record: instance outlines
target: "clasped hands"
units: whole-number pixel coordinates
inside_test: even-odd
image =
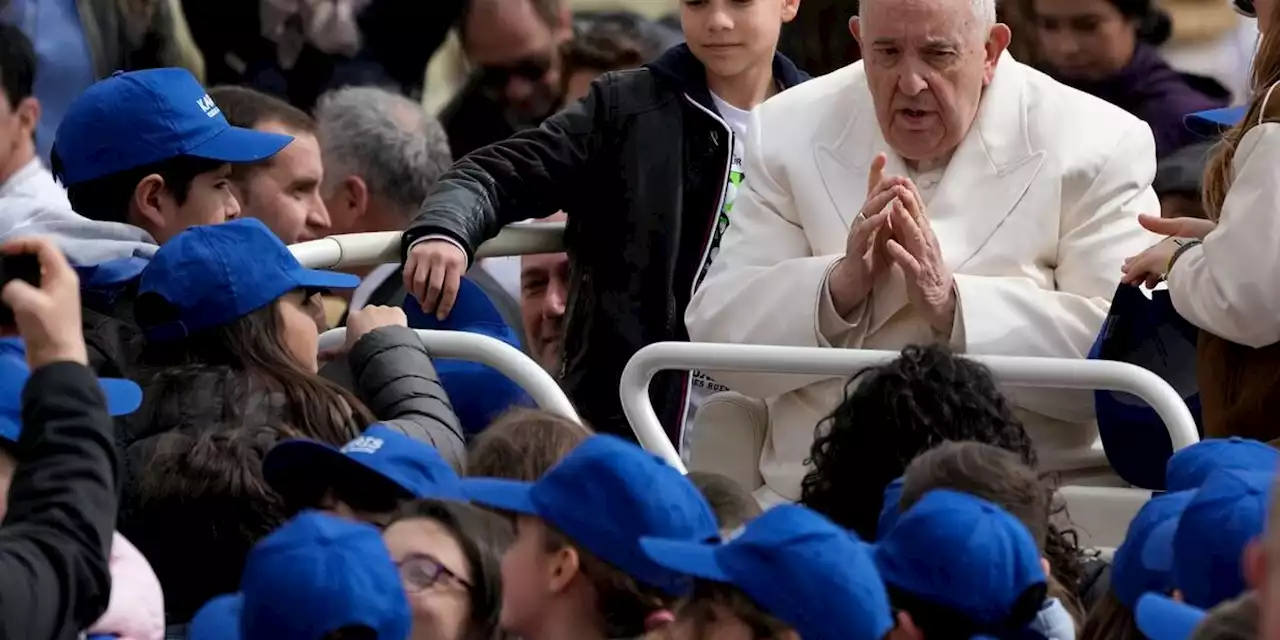
[[[949,337],[953,328],[956,300],[953,274],[944,262],[938,241],[926,216],[923,200],[912,181],[904,176],[884,176],[887,156],[881,153],[874,159],[868,179],[868,195],[859,215],[860,220],[849,233],[844,257],[830,273],[828,285],[835,308],[842,317],[846,316],[869,295],[876,279],[892,265],[897,265],[903,272],[909,301],[936,332]]]

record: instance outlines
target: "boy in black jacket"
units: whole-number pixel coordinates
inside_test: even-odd
[[[32,253],[41,260],[43,282],[39,289],[15,280],[0,289],[0,299],[13,310],[31,373],[21,361],[21,347],[10,338],[0,342],[0,432],[17,440],[7,443],[10,453],[21,461],[8,486],[8,508],[0,528],[0,638],[75,639],[105,612],[112,589],[108,563],[117,508],[115,480],[118,465],[109,413],[127,413],[138,406],[142,391],[128,381],[98,381],[88,366],[87,349],[81,333],[79,279],[56,247],[45,239],[25,238],[0,247],[4,254]]]
[[[511,222],[567,211],[566,247],[571,263],[570,306],[565,316],[565,338],[559,378],[585,419],[601,431],[632,436],[620,407],[618,385],[624,364],[640,348],[653,342],[688,339],[683,313],[732,218],[732,202],[741,179],[741,149],[749,110],[770,96],[808,78],[775,50],[781,25],[794,17],[800,0],[684,0],[680,16],[686,41],[643,69],[609,73],[594,82],[589,95],[534,129],[469,154],[441,179],[403,239],[406,285],[427,310],[447,317],[463,275],[478,246]],[[680,373],[657,377],[650,393],[669,437],[678,444],[685,420],[703,397],[719,388],[704,376]]]

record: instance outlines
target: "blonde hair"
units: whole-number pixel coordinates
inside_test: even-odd
[[[1266,31],[1261,34],[1261,41],[1253,62],[1252,80],[1250,89],[1252,96],[1243,118],[1225,134],[1214,155],[1209,162],[1204,176],[1203,205],[1208,218],[1214,221],[1219,219],[1224,201],[1233,179],[1232,166],[1235,152],[1244,136],[1256,125],[1270,121],[1280,121],[1280,98],[1268,100],[1280,79],[1280,20],[1272,20]]]

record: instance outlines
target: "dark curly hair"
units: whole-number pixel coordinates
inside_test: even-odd
[[[974,361],[957,356],[941,346],[907,346],[893,362],[856,373],[845,386],[845,398],[830,416],[818,424],[809,462],[814,466],[803,480],[801,502],[866,539],[874,539],[886,485],[903,474],[908,464],[918,455],[945,441],[976,441],[1013,451],[1032,469],[1038,465],[1031,441],[996,385],[989,370]]]

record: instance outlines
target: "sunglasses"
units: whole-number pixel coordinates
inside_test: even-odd
[[[550,55],[536,55],[518,61],[513,64],[504,66],[489,66],[481,67],[480,72],[482,85],[492,91],[503,91],[513,77],[532,82],[541,81],[551,69],[553,63]]]
[[[1232,4],[1235,11],[1242,16],[1249,18],[1257,18],[1257,12],[1253,0],[1233,0]]]
[[[432,556],[425,554],[412,554],[397,563],[399,573],[408,593],[419,593],[435,586],[443,579],[452,580],[469,591],[473,585],[447,568]]]

